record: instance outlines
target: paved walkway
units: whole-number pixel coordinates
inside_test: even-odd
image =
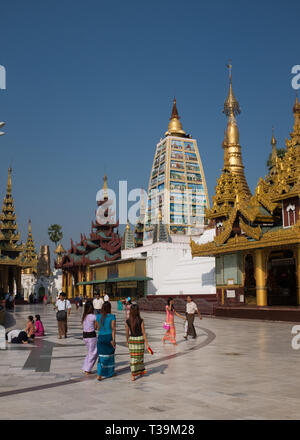
[[[131,383],[128,350],[125,343],[124,314],[117,311],[117,326],[116,377],[98,382],[95,375],[86,378],[80,371],[87,350],[81,339],[81,327],[80,320],[82,309],[72,311],[69,322],[69,338],[57,340],[56,318],[52,306],[35,305],[31,306],[18,306],[7,316],[7,328],[25,328],[26,315],[40,313],[48,336],[37,340],[34,344],[21,346],[10,344],[6,351],[0,351],[0,419],[165,419],[298,419],[300,408],[299,370],[300,350],[293,350],[291,344],[293,323],[267,322],[214,318],[195,319],[198,339],[185,341],[183,337],[183,321],[175,318],[178,345],[162,344],[161,339],[164,333],[162,326],[164,315],[157,313],[143,313],[150,345],[155,352],[153,356],[145,354],[148,375]]]

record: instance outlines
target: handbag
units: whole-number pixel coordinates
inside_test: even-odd
[[[170,324],[166,322],[164,322],[163,327],[164,329],[168,331],[169,329],[170,331]]]
[[[90,331],[92,332],[83,332],[83,338],[85,339],[89,338],[93,338],[97,337],[97,336],[95,331]]]
[[[65,309],[63,310],[58,311],[56,314],[57,321],[66,321],[67,319],[67,315],[66,308],[67,304],[66,300],[64,300],[65,302]]]

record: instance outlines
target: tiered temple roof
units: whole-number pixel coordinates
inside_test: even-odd
[[[37,270],[38,257],[36,251],[33,237],[31,227],[31,221],[29,218],[28,227],[28,235],[26,245],[25,244],[25,249],[22,255],[23,261],[23,265],[27,268],[24,270],[29,271],[36,272]]]
[[[7,187],[5,198],[4,197],[2,208],[2,212],[0,216],[0,264],[18,265],[18,266],[22,265],[22,260],[23,260],[21,255],[24,250],[24,245],[20,241],[20,234],[18,231],[18,226],[16,220],[16,215],[14,209],[14,200],[12,196],[12,186],[11,177],[12,169],[9,167],[9,171]]]
[[[92,222],[90,235],[81,234],[80,242],[76,243],[71,239],[71,246],[67,253],[62,257],[61,262],[56,261],[55,266],[57,268],[64,268],[83,267],[88,265],[117,260],[121,257],[121,251],[122,237],[114,230],[119,227],[119,222],[111,224],[111,215],[110,208],[105,205],[103,214],[104,220],[100,222],[96,214],[96,220]],[[105,203],[109,204],[107,193],[107,177],[104,176],[103,198],[97,202],[100,208]]]
[[[299,179],[300,173],[300,105],[297,95],[293,109],[294,117],[294,126],[290,138],[286,140],[286,154],[280,159],[276,152],[276,140],[273,133],[271,142],[272,148],[272,168],[264,179],[260,178],[253,196],[247,193],[244,180],[234,175],[227,170],[226,163],[226,157],[224,153],[224,171],[216,187],[216,194],[213,198],[213,207],[206,211],[207,218],[214,220],[216,228],[216,235],[213,242],[200,245],[191,240],[192,256],[215,255],[232,252],[238,250],[268,247],[274,245],[286,245],[294,243],[300,243],[300,228],[299,209],[300,187]],[[284,226],[283,212],[285,208],[287,217],[290,210],[295,216],[292,223]]]

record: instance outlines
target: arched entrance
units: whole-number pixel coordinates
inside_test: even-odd
[[[45,294],[45,288],[44,286],[40,286],[38,292],[38,302],[42,302],[43,300],[43,298]]]
[[[267,268],[268,277],[267,278],[268,305],[297,305],[297,288],[296,267],[294,253],[290,250],[285,250],[281,251],[273,251],[269,256]]]

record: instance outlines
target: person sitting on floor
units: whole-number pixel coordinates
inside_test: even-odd
[[[31,315],[26,319],[28,319],[27,324],[25,330],[25,332],[27,333],[28,339],[29,337],[32,341],[33,340],[35,336],[35,332],[34,319],[32,315]]]
[[[40,337],[44,336],[44,327],[40,319],[40,315],[35,315],[35,336]]]

